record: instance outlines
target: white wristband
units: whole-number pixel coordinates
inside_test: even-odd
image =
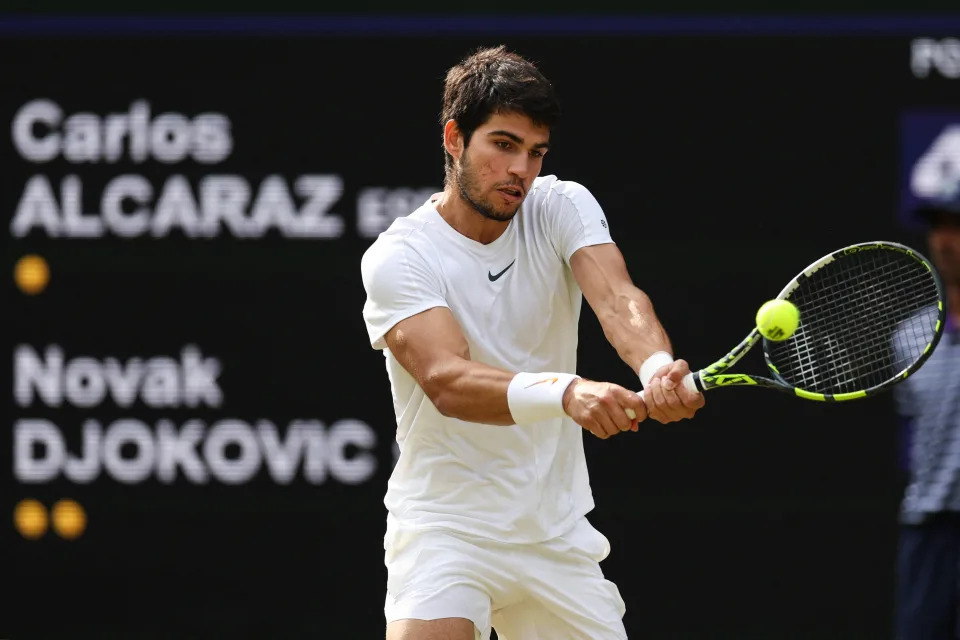
[[[520,426],[566,415],[562,405],[563,395],[569,384],[579,376],[573,374],[550,372],[530,373],[522,372],[515,375],[508,386],[507,397],[509,409],[515,423]]]
[[[650,355],[642,364],[638,373],[642,387],[646,388],[654,374],[658,370],[663,366],[674,362],[673,357],[668,353],[664,351],[659,351]]]

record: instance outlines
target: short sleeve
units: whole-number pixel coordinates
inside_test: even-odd
[[[601,206],[591,192],[580,183],[569,181],[558,181],[552,187],[547,200],[556,212],[555,218],[557,250],[567,265],[572,255],[580,248],[593,245],[612,243],[607,221]]]
[[[362,311],[371,346],[378,351],[387,347],[383,336],[400,321],[434,307],[447,307],[438,276],[423,257],[402,239],[383,236],[366,251],[361,261],[361,275],[367,298]]]

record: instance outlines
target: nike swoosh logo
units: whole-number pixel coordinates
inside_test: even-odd
[[[497,274],[493,274],[488,271],[488,279],[493,282],[499,279],[506,271],[512,267],[515,262],[515,260],[510,263],[510,264]]]
[[[536,385],[544,383],[548,383],[553,384],[559,380],[556,376],[551,378],[546,378],[538,381],[529,385],[524,388],[529,388]]]

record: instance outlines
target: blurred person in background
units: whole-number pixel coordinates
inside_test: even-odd
[[[945,332],[930,359],[894,391],[905,437],[909,478],[901,508],[895,622],[897,640],[960,640],[960,175],[947,175],[943,187],[943,197],[930,200],[916,212],[928,226],[927,239],[930,256],[939,271],[946,290],[947,312]]]
[[[702,395],[685,389],[680,380],[690,371],[686,361],[673,359],[671,346],[647,296],[633,284],[599,203],[583,185],[539,174],[560,109],[551,84],[530,61],[499,47],[478,51],[447,71],[441,118],[445,156],[445,189],[381,234],[362,258],[361,273],[367,296],[363,314],[372,347],[384,351],[397,420],[400,455],[388,483],[385,558],[388,576],[385,609],[388,640],[467,640],[490,637],[492,626],[502,640],[581,638],[608,640],[625,638],[624,605],[616,585],[605,579],[598,563],[610,553],[609,542],[584,517],[594,507],[582,442],[584,428],[602,439],[633,429],[648,416],[663,423],[691,417],[704,403]],[[640,378],[646,397],[621,386],[575,376],[579,315],[583,297],[591,304],[611,345]]]

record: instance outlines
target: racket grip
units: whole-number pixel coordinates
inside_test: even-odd
[[[686,375],[682,378],[682,382],[683,386],[692,392],[699,393],[694,377],[695,373],[691,372]],[[628,408],[624,411],[631,420],[637,419],[634,411]],[[637,394],[644,398],[644,390],[640,390]]]

